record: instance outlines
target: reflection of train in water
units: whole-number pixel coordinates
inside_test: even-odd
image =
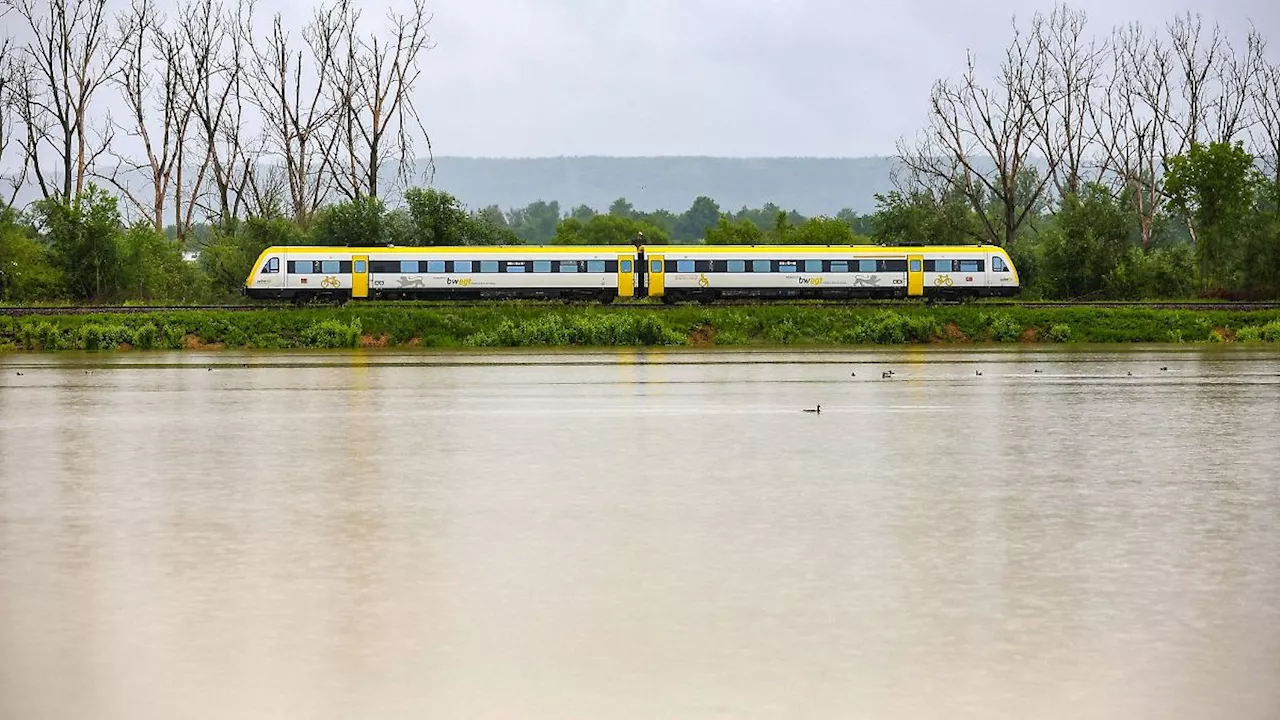
[[[690,300],[709,302],[719,298],[872,298],[1009,296],[1019,292],[1018,275],[1004,249],[993,246],[753,246],[653,245],[645,246],[273,247],[262,252],[244,286],[249,297],[300,300],[362,298],[385,299],[424,299],[550,297],[596,299],[604,302],[638,296],[662,297],[667,302]]]

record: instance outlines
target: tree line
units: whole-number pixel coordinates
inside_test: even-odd
[[[698,197],[682,212],[637,209],[623,197],[600,209],[540,200],[521,208],[469,208],[440,189],[415,187],[415,149],[430,149],[412,94],[423,57],[431,48],[424,6],[373,22],[348,0],[320,6],[297,34],[279,14],[263,22],[250,2],[187,1],[169,18],[145,0],[113,15],[104,0],[0,0],[7,27],[20,20],[25,40],[0,39],[0,167],[16,167],[0,217],[0,300],[193,300],[236,293],[257,253],[269,245],[583,244],[701,242],[725,244],[998,244],[1010,249],[1030,295],[1057,298],[1105,297],[1280,296],[1280,67],[1268,60],[1266,40],[1255,30],[1238,43],[1197,16],[1182,15],[1155,29],[1136,24],[1092,35],[1084,14],[1063,5],[1018,24],[995,72],[983,76],[972,56],[962,77],[935,83],[923,133],[899,144],[894,191],[877,196],[877,211],[808,218],[775,205],[726,211],[710,197]],[[22,185],[35,185],[42,197],[27,208],[12,207]],[[111,94],[129,110],[119,118],[100,111]],[[198,252],[198,262],[183,261],[183,250]]]

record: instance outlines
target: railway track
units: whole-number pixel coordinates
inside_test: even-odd
[[[1280,302],[1122,302],[1100,301],[1074,302],[986,301],[969,304],[973,307],[1047,309],[1090,307],[1094,308],[1125,309],[1231,311],[1280,310]],[[75,306],[53,307],[0,307],[0,317],[108,314],[121,315],[167,312],[219,311],[223,312],[286,311],[296,308],[289,304],[254,304],[244,305],[168,306]],[[693,304],[671,305],[656,303],[618,303],[607,306],[589,302],[527,301],[441,301],[433,301],[376,303],[379,307],[405,308],[486,307],[513,302],[533,307],[593,306],[642,311],[664,311],[682,307],[698,307]],[[772,305],[792,305],[804,307],[875,307],[887,309],[921,307],[923,302],[814,300],[799,301],[791,300],[718,300],[708,307]],[[937,303],[938,307],[955,307],[956,303]]]

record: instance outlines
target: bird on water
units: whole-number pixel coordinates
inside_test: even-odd
[[[821,407],[822,406],[818,405],[814,408],[804,408],[802,412],[811,413],[821,413]]]
[[[981,376],[984,374],[979,370],[975,370],[975,376]]]

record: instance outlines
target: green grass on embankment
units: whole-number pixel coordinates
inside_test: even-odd
[[[784,305],[652,308],[505,303],[459,307],[446,305],[394,306],[354,303],[342,308],[272,309],[242,312],[206,311],[147,312],[123,315],[72,315],[0,317],[0,351],[156,349],[407,347],[632,346],[657,345],[724,346],[843,346],[918,343],[1112,343],[1163,342],[1184,343],[1280,341],[1280,310],[1257,311],[1118,309],[1083,307],[1037,308],[967,306],[907,307]]]

